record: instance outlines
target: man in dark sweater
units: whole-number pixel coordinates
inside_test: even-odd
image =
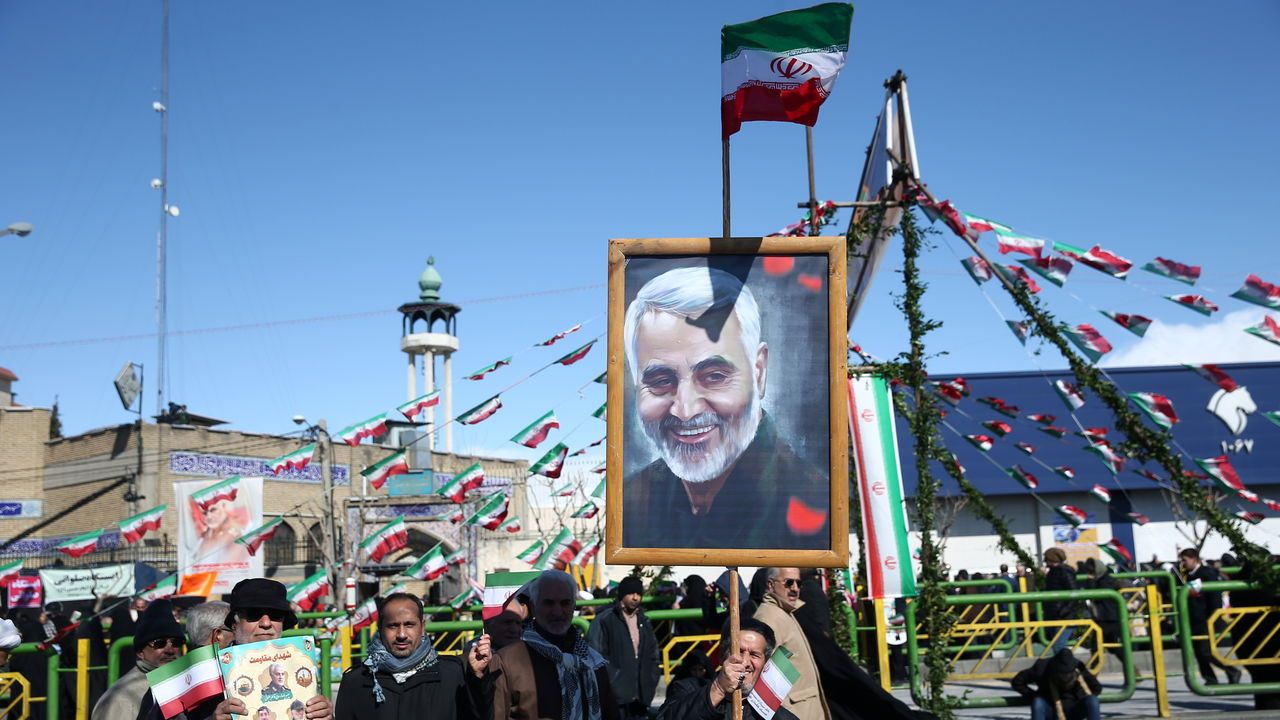
[[[1236,684],[1243,674],[1239,668],[1226,665],[1213,656],[1208,638],[1208,621],[1213,612],[1223,606],[1221,592],[1213,591],[1206,592],[1199,590],[1202,583],[1219,581],[1221,578],[1217,570],[1202,563],[1199,553],[1195,548],[1185,548],[1178,553],[1184,581],[1188,584],[1188,615],[1193,637],[1193,650],[1199,671],[1206,685],[1218,685],[1218,679],[1213,669],[1215,665],[1225,669],[1229,683]]]
[[[1010,682],[1014,690],[1031,700],[1031,720],[1100,720],[1100,705],[1098,697],[1101,691],[1101,684],[1068,649],[1063,649],[1051,657],[1039,660],[1030,667],[1016,674]],[[1030,688],[1034,682],[1036,689]]]
[[[712,678],[690,678],[673,683],[667,690],[666,699],[659,711],[658,720],[721,720],[732,716],[732,692],[740,688],[743,701],[742,716],[745,720],[761,720],[761,716],[747,700],[776,645],[775,637],[771,628],[762,622],[749,618],[741,620],[738,647],[724,662],[719,673]],[[796,716],[784,707],[778,707],[773,716],[773,720],[796,720]],[[721,639],[721,647],[731,648],[727,624]]]
[[[601,611],[591,625],[587,637],[588,643],[606,659],[610,669],[610,679],[622,719],[645,718],[656,691],[659,677],[659,653],[657,640],[650,621],[640,606],[644,587],[640,578],[629,576],[618,585],[615,604]]]
[[[1066,562],[1066,553],[1061,548],[1053,547],[1045,551],[1044,558],[1046,568],[1045,583],[1045,591],[1067,591],[1077,589],[1074,570]],[[1079,615],[1079,606],[1076,601],[1064,600],[1062,601],[1046,601],[1043,605],[1044,619],[1054,621],[1076,619]],[[1075,628],[1067,626],[1060,628],[1050,628],[1048,632],[1057,633],[1056,638],[1052,645],[1052,650],[1056,652],[1069,647],[1075,634]]]

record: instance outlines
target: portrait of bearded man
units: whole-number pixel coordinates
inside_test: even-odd
[[[824,458],[829,446],[826,423],[828,402],[825,333],[816,345],[800,331],[786,334],[777,330],[789,323],[788,313],[803,313],[805,308],[784,301],[785,291],[769,291],[777,345],[763,336],[761,310],[751,286],[770,284],[804,294],[779,278],[751,269],[748,285],[733,272],[705,265],[668,269],[645,281],[625,310],[623,338],[628,376],[625,419],[632,429],[624,434],[623,546],[641,548],[825,549],[830,546],[830,473],[796,453],[797,442]],[[782,408],[807,411],[821,422],[789,417],[790,437],[773,414]],[[772,402],[770,393],[785,385],[789,392],[805,389],[786,403]],[[811,349],[811,362],[777,363],[778,346],[791,361]],[[651,462],[637,466],[635,458],[655,457]],[[795,435],[795,428],[805,428],[806,437]]]

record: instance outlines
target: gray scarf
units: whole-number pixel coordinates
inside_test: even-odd
[[[571,627],[570,634],[574,639],[572,652],[565,653],[542,636],[534,624],[525,628],[522,638],[529,648],[555,664],[562,691],[562,720],[602,720],[601,700],[595,671],[607,664],[605,659],[594,649],[588,645],[576,628]]]
[[[417,648],[407,658],[397,658],[387,650],[380,636],[375,634],[363,664],[369,668],[373,683],[373,692],[376,704],[385,702],[386,698],[377,676],[379,671],[389,674],[412,672],[435,665],[438,661],[438,654],[427,637],[423,636]]]

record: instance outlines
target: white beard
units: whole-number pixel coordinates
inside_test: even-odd
[[[683,481],[696,484],[708,482],[722,475],[735,463],[755,438],[762,415],[762,408],[759,398],[753,389],[749,407],[736,420],[726,421],[716,413],[710,412],[703,413],[683,423],[692,426],[713,423],[719,428],[722,440],[716,449],[708,452],[695,445],[689,445],[669,438],[663,428],[664,424],[683,424],[667,415],[656,421],[646,421],[642,423],[646,436],[673,473]]]

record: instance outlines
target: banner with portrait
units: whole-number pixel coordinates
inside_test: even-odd
[[[93,568],[55,569],[40,569],[39,574],[44,590],[44,602],[87,600],[103,597],[130,597],[134,592],[135,582],[133,562]]]
[[[608,563],[738,565],[845,566],[848,552],[848,476],[844,379],[846,375],[844,238],[783,238],[615,240],[610,244],[607,501],[606,553]]]
[[[218,572],[211,593],[216,594],[228,593],[240,579],[263,576],[263,552],[251,556],[244,546],[235,542],[239,537],[262,524],[262,495],[263,479],[259,477],[241,477],[232,498],[223,492],[202,507],[191,497],[195,493],[218,483],[223,479],[174,483],[175,500],[178,516],[178,571],[180,576],[211,572]]]

